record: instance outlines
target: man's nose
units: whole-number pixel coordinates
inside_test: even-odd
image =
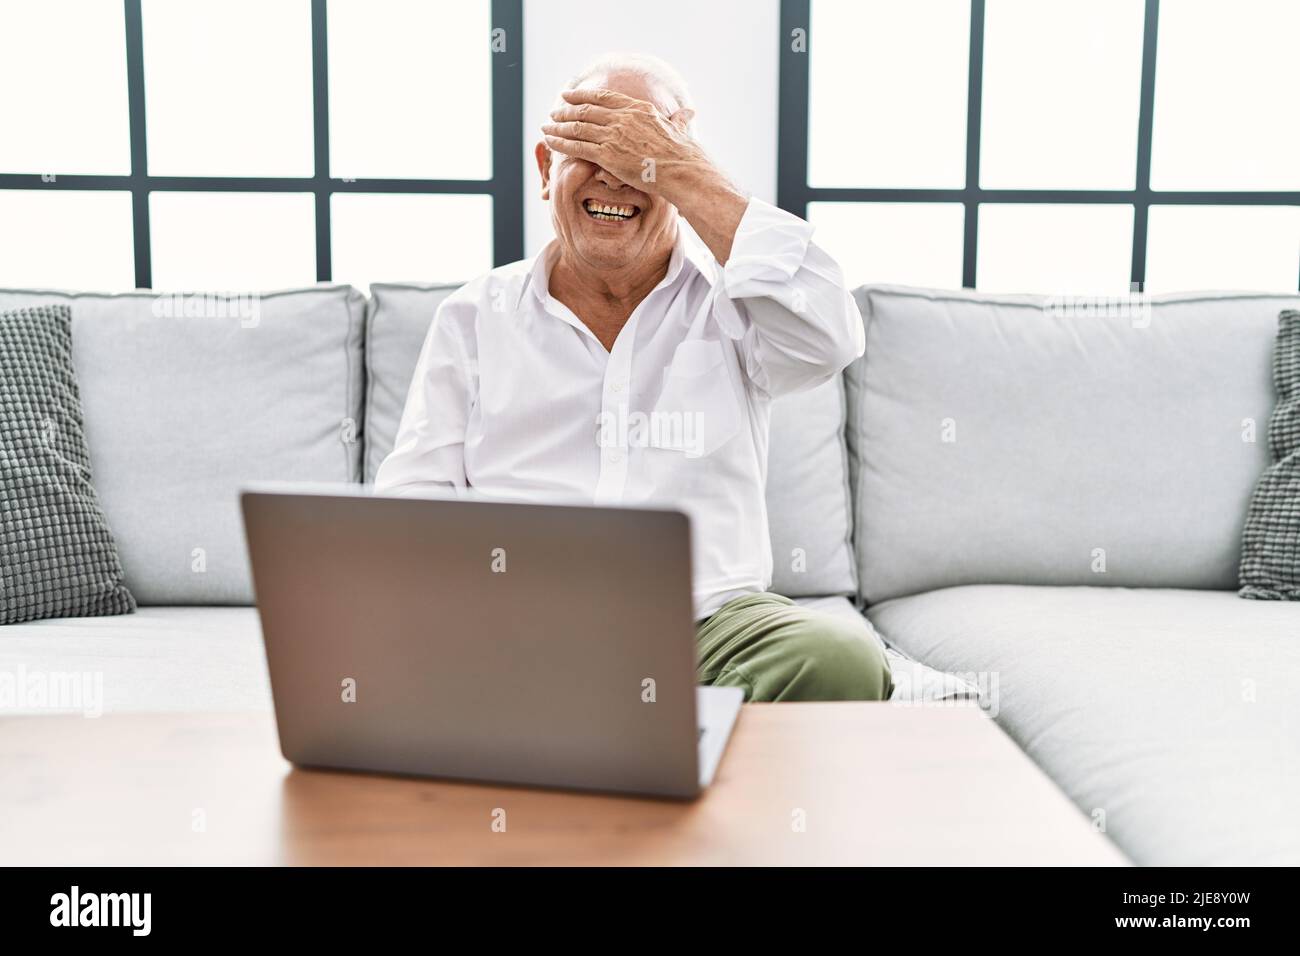
[[[611,173],[602,167],[598,167],[595,177],[598,181],[612,190],[617,190],[625,187],[627,185]]]

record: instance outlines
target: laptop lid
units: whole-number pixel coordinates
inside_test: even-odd
[[[689,522],[681,512],[387,497],[350,493],[249,491],[241,497],[283,754],[296,764],[552,786],[690,796],[699,792]]]

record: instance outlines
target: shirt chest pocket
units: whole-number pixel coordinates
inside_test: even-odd
[[[650,414],[648,446],[680,452],[690,459],[711,454],[734,437],[741,425],[740,405],[725,358],[722,342],[692,339],[677,346],[670,364],[664,371],[663,388]]]

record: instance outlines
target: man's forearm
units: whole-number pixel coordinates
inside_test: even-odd
[[[663,182],[665,197],[675,205],[709,249],[719,264],[724,265],[730,257],[734,237],[748,205],[748,199],[712,164],[700,163],[674,173],[672,185]]]

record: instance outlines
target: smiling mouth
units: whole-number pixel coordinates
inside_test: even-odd
[[[629,220],[638,215],[640,210],[634,205],[613,204],[601,203],[595,200],[589,199],[583,202],[583,207],[589,217],[600,221],[615,222],[621,222]]]

